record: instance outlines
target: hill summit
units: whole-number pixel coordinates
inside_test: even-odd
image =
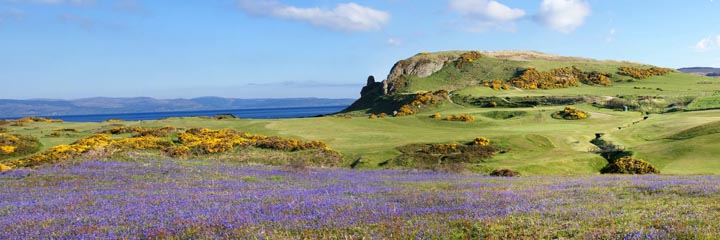
[[[394,64],[385,80],[377,82],[373,76],[369,77],[366,85],[361,92],[361,98],[343,112],[395,114],[399,108],[416,100],[413,94],[441,91],[448,92],[448,100],[456,104],[477,106],[496,105],[501,101],[515,107],[543,105],[534,100],[529,104],[517,104],[510,98],[518,96],[533,97],[546,96],[575,98],[581,101],[598,101],[598,99],[578,99],[590,97],[601,97],[606,100],[623,95],[642,96],[657,96],[661,95],[682,96],[714,95],[710,88],[700,86],[709,78],[677,72],[673,69],[626,61],[598,60],[587,58],[561,56],[533,51],[445,51],[433,53],[422,52]],[[486,101],[481,98],[503,98]],[[696,86],[699,92],[692,92]],[[683,84],[691,87],[683,89]],[[416,111],[423,107],[418,105]]]

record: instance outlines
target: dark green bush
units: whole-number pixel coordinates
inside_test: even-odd
[[[381,164],[381,166],[390,166],[429,169],[440,169],[438,165],[460,164],[456,166],[468,164],[479,163],[492,157],[498,150],[496,147],[488,145],[474,145],[473,142],[467,144],[413,144],[402,146],[397,148],[402,154]]]
[[[507,177],[515,177],[520,175],[520,173],[516,171],[508,169],[499,169],[492,171],[490,174],[490,176]]]
[[[618,159],[612,163],[610,163],[601,169],[601,173],[606,174],[657,174],[661,173],[653,165],[641,159],[637,159],[632,157],[625,157]]]

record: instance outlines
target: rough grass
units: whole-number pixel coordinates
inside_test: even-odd
[[[486,112],[481,115],[483,116],[494,119],[502,120],[515,118],[522,117],[528,115],[528,113],[524,111],[489,111],[491,112]]]
[[[719,109],[720,109],[720,95],[715,95],[717,96],[710,96],[700,97],[696,99],[691,103],[687,106],[686,110],[696,111],[697,110]]]

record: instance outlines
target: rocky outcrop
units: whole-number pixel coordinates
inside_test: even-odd
[[[387,78],[383,83],[383,92],[385,95],[398,91],[398,87],[402,87],[405,83],[405,78],[412,76],[417,77],[427,77],[442,69],[444,67],[451,62],[459,58],[460,53],[442,54],[434,54],[422,53],[407,59],[403,60],[396,63],[391,70]]]

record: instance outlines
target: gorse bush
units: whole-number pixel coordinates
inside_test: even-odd
[[[416,94],[414,98],[410,103],[402,105],[396,112],[395,116],[404,116],[413,115],[419,112],[419,109],[424,106],[429,106],[438,104],[442,102],[448,98],[449,93],[445,90],[437,90],[439,91],[420,93]]]
[[[455,66],[459,69],[461,69],[470,64],[476,60],[480,59],[482,56],[481,52],[476,51],[473,51],[469,52],[463,53],[455,63]]]
[[[123,126],[116,127],[99,132],[99,133],[116,135],[117,134],[132,134],[133,137],[151,136],[160,137],[168,137],[172,133],[177,131],[175,127],[169,126],[155,129],[153,128],[133,127]]]
[[[1,164],[0,165],[0,172],[11,170],[12,170],[12,168],[8,166]]]
[[[32,156],[7,162],[12,167],[35,167],[44,164],[51,164],[77,157],[86,152],[93,149],[103,148],[111,145],[113,140],[108,135],[99,134],[83,138],[69,145],[60,145],[53,147],[46,151]]]
[[[510,89],[510,84],[506,83],[499,79],[495,79],[489,82],[484,82],[483,85],[491,88],[495,90],[501,90],[499,89],[506,90]]]
[[[554,69],[546,72],[541,72],[533,68],[526,69],[518,72],[518,76],[509,80],[510,84],[516,87],[526,89],[544,89],[567,88],[577,86],[581,83],[589,85],[600,85],[607,86],[611,85],[611,74],[599,72],[585,72],[574,66]],[[500,83],[494,81],[490,86],[494,89],[507,88]]]
[[[37,122],[54,123],[58,123],[63,122],[63,120],[47,118],[37,117],[30,116],[32,117],[27,117],[16,120],[15,122],[20,123],[30,123]]]
[[[471,115],[467,114],[459,114],[457,115],[451,115],[446,117],[445,120],[450,121],[457,121],[468,122],[472,122],[476,119]]]
[[[38,139],[32,136],[16,134],[4,134],[0,133],[0,159],[5,159],[15,157],[22,156],[34,153],[38,151],[41,145]]]
[[[471,144],[472,145],[485,146],[489,146],[490,144],[490,140],[488,138],[484,137],[477,137],[479,138],[475,138]]]
[[[643,69],[632,67],[619,67],[618,72],[619,74],[635,78],[636,79],[645,79],[654,76],[661,76],[675,71],[673,69],[654,67],[647,69]]]
[[[128,138],[114,139],[104,134],[99,134],[83,138],[71,144],[56,146],[42,153],[16,160],[6,162],[11,167],[33,167],[45,164],[51,164],[79,157],[87,154],[100,152],[105,153],[121,153],[125,152],[154,150],[172,157],[183,158],[193,155],[201,155],[221,153],[236,149],[244,149],[250,147],[290,152],[294,151],[317,150],[316,157],[333,160],[329,161],[314,160],[325,165],[337,165],[342,159],[342,155],[338,152],[331,149],[324,143],[319,141],[305,141],[244,133],[229,129],[213,130],[202,128],[194,128],[177,134],[177,144],[170,140],[154,136],[150,134]],[[149,131],[155,133],[168,131],[172,128],[162,128]],[[128,132],[124,130],[112,132]],[[9,152],[11,148],[5,148]],[[143,133],[148,131],[138,131]]]
[[[571,107],[567,107],[563,110],[558,112],[553,113],[553,117],[556,118],[570,120],[578,120],[585,119],[589,117],[589,114],[583,111]]]
[[[637,159],[632,157],[625,157],[618,159],[602,168],[600,173],[607,174],[658,174],[661,172],[656,169],[653,165],[641,159]]]

